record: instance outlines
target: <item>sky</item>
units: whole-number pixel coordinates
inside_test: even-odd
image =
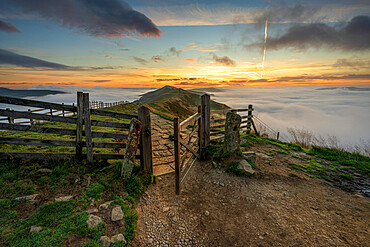
[[[227,1],[213,0],[78,0],[0,0],[0,87],[25,88],[37,86],[120,87],[160,87],[166,85],[182,87],[238,87],[370,85],[370,2],[365,0],[313,0],[309,1],[269,0],[231,0]]]

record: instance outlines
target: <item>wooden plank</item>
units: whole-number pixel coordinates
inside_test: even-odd
[[[249,108],[247,108],[241,109],[243,108],[239,109],[232,109],[232,111],[241,112],[245,112],[246,111],[251,112],[255,109],[251,108],[247,107]]]
[[[211,126],[212,129],[217,128],[225,128],[225,124],[220,124],[222,125],[217,125]],[[212,130],[211,129],[211,131],[212,131]]]
[[[45,146],[61,146],[74,147],[75,145],[75,141],[59,140],[38,139],[26,138],[18,138],[4,137],[0,137],[0,144],[4,144],[21,145],[26,145]]]
[[[53,128],[47,127],[42,127],[33,125],[17,125],[5,123],[0,123],[0,130],[20,131],[27,132],[32,132],[50,134],[68,135],[75,136],[76,134],[76,130],[72,129]],[[111,133],[103,132],[92,132],[92,137],[95,138],[106,138],[123,139],[127,139],[128,135],[126,134]],[[84,131],[83,130],[82,135],[84,135]]]
[[[197,157],[199,157],[198,153],[194,150],[191,148],[193,147],[184,142],[184,140],[180,139],[179,139],[180,143],[187,149],[191,152]]]
[[[192,130],[192,132],[186,137],[182,139],[186,142],[190,142],[192,137],[193,137],[195,133],[199,128],[199,126],[198,126]]]
[[[77,92],[77,108],[76,129],[76,151],[75,153],[77,161],[82,159],[82,150],[83,144],[82,146],[83,127],[83,93],[81,92]]]
[[[201,115],[202,114],[196,113],[194,114],[182,122],[181,122],[180,126],[180,130],[187,127],[187,126],[197,120],[195,119]]]
[[[90,112],[89,103],[89,94],[87,93],[83,93],[83,108],[84,120],[85,132],[86,148],[87,156],[87,160],[89,163],[93,162],[93,152],[91,124]]]
[[[219,123],[224,122],[227,120],[225,119],[215,119],[210,121],[212,122],[210,123]]]
[[[106,127],[119,128],[124,128],[128,129],[130,126],[130,124],[122,123],[113,122],[109,122],[94,120],[90,120],[91,127],[92,126]]]
[[[140,106],[138,110],[138,118],[140,122],[141,120],[142,126],[140,141],[140,152],[141,156],[140,161],[140,165],[142,170],[152,174],[153,172],[152,148],[151,130],[151,126],[150,109],[144,106]]]
[[[15,110],[10,111],[8,110],[0,109],[0,116],[6,116],[10,118],[18,118],[33,119],[49,121],[54,122],[59,122],[76,124],[76,119],[72,118],[56,116],[54,116],[39,114],[27,112],[13,111]]]
[[[223,131],[212,132],[211,135],[213,136],[221,134],[224,134],[225,132],[225,130],[221,130]]]
[[[246,115],[248,116],[241,116],[242,119],[249,119],[247,120],[252,119],[253,115],[252,116]]]
[[[97,142],[93,142],[92,144],[93,148],[113,148],[117,149],[124,148],[126,147],[126,143],[111,143]],[[86,144],[86,142],[83,142],[84,147]]]
[[[16,158],[33,159],[74,159],[76,154],[72,153],[33,153],[35,152],[30,153],[4,152],[0,152],[0,159]],[[94,159],[96,160],[117,159],[122,159],[124,158],[124,154],[106,154],[100,153],[98,154],[94,154]],[[83,154],[82,158],[86,158],[86,154]],[[137,155],[136,158],[140,158]]]
[[[121,113],[117,112],[107,111],[105,110],[91,109],[91,115],[95,115],[106,116],[116,118],[130,119],[134,118],[138,119],[138,115],[130,114]]]
[[[179,118],[177,117],[175,117],[173,121],[174,121],[174,143],[175,161],[175,189],[176,195],[179,195],[180,193],[180,150],[180,137]]]
[[[190,171],[193,167],[196,161],[195,157],[194,159],[189,167],[185,173],[185,174],[181,180],[180,184],[182,184],[185,180]],[[188,165],[184,166],[187,167],[187,166]],[[189,160],[191,160],[190,158]]]
[[[250,120],[248,119],[249,120],[241,121],[240,125],[241,124],[248,123]]]
[[[15,105],[19,105],[26,106],[43,108],[50,109],[65,110],[72,111],[76,111],[76,107],[71,106],[69,105],[65,105],[54,103],[40,101],[24,99],[17,98],[4,96],[0,96],[0,103],[10,104]]]
[[[226,109],[228,110],[211,110],[210,113],[213,114],[225,114],[230,111],[232,110],[230,109]]]

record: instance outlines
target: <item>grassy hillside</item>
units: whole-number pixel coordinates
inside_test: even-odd
[[[160,115],[168,116],[168,118],[172,118],[177,115],[180,119],[184,119],[197,112],[197,108],[201,103],[201,95],[198,93],[182,89],[169,86],[165,86],[165,87],[149,92],[145,94],[136,102],[147,105],[154,112]],[[230,109],[227,105],[220,103],[211,100],[211,110],[219,110]]]

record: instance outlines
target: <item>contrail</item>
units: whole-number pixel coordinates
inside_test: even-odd
[[[267,32],[268,20],[268,16],[266,19],[265,25],[265,29],[264,44],[264,51],[263,56],[262,67],[264,70],[264,66],[266,51],[266,47],[267,41],[266,43],[267,39]]]

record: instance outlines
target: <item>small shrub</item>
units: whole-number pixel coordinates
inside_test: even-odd
[[[235,161],[231,162],[227,165],[227,166],[225,170],[226,170],[226,172],[239,176],[241,176],[245,175],[245,172],[242,170],[238,168],[239,164],[239,162]]]
[[[339,176],[340,177],[347,180],[351,181],[355,178],[354,177],[352,174],[340,173]]]
[[[298,175],[293,173],[289,173],[289,176],[292,177],[298,177]]]

